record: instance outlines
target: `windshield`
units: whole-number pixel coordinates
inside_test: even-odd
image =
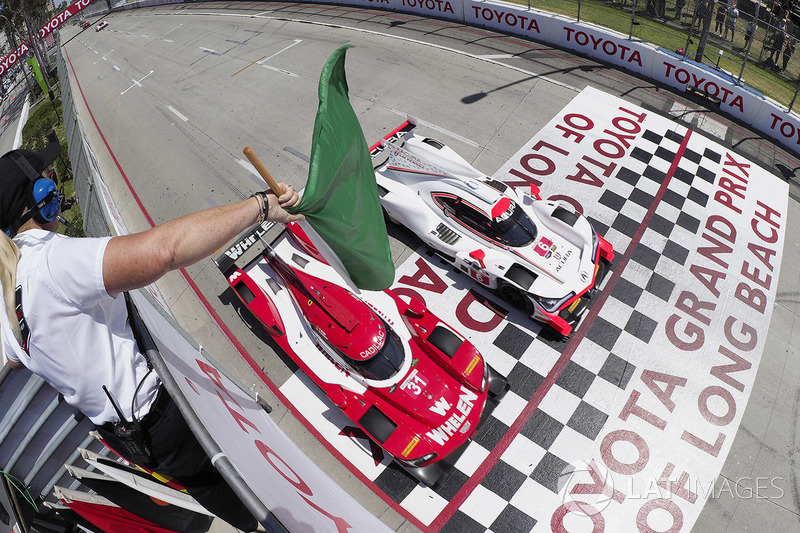
[[[379,381],[386,380],[395,375],[401,368],[405,358],[405,353],[402,340],[386,322],[380,319],[383,327],[387,333],[383,345],[373,356],[365,360],[357,360],[350,357],[327,340],[324,335],[316,335],[319,339],[332,349],[347,366],[367,379]]]
[[[536,238],[537,232],[537,228],[524,212],[519,208],[515,202],[511,201],[507,210],[503,213],[493,219],[490,224],[491,237],[500,242],[507,245],[517,247],[528,245]]]
[[[503,197],[504,200],[509,202],[508,207],[496,217],[492,218],[465,200],[445,194],[434,194],[433,198],[448,215],[486,238],[508,246],[517,247],[528,245],[536,238],[537,230],[534,224],[511,198]]]

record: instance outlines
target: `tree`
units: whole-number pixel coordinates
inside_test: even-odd
[[[48,61],[42,44],[37,36],[38,29],[48,21],[54,13],[49,9],[48,0],[5,0],[0,11],[4,19],[0,19],[9,41],[14,42],[10,35],[16,32],[18,39],[22,39],[29,44],[35,56],[43,69],[48,70]]]

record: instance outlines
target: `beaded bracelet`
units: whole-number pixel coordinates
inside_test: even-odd
[[[249,197],[255,197],[259,203],[260,213],[256,223],[260,224],[263,223],[266,218],[268,209],[268,202],[265,193],[261,191],[254,193]]]

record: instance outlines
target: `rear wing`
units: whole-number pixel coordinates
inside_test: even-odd
[[[249,228],[230,241],[214,255],[212,259],[222,273],[227,279],[233,271],[250,263],[260,257],[265,250],[265,246],[262,244],[261,239],[266,239],[268,234],[276,224],[270,221],[264,221],[264,222]],[[282,231],[283,227],[278,227],[276,231]]]
[[[402,146],[404,142],[404,138],[415,130],[417,126],[417,120],[413,117],[407,115],[407,120],[379,141],[370,147],[370,155],[373,164],[373,168],[377,168],[385,163],[388,155],[384,153],[385,149],[385,145],[390,143],[398,146]]]

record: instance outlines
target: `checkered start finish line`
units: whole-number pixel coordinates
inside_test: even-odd
[[[787,183],[722,146],[663,117],[592,88],[585,89],[493,176],[521,189],[537,184],[544,198],[566,201],[589,217],[596,230],[614,245],[617,256],[602,290],[568,343],[553,340],[539,325],[516,312],[422,249],[399,267],[393,291],[422,299],[435,313],[469,337],[495,369],[509,378],[511,390],[479,430],[445,482],[434,491],[415,482],[365,440],[299,371],[280,388],[327,441],[400,512],[423,530],[468,532],[689,531],[699,515],[729,452],[750,393],[767,336],[782,255],[788,199]]]

